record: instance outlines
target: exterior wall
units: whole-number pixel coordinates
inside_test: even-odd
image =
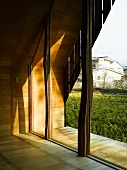
[[[63,88],[64,90],[63,82],[64,84],[63,79],[63,68],[59,67],[55,67],[55,69],[53,66],[52,71],[52,98],[52,119],[53,125],[52,123],[52,128],[55,128],[64,127],[64,99],[63,95],[64,93]]]
[[[123,74],[123,66],[116,61],[108,59],[109,58],[100,58],[97,60],[93,60],[92,63],[94,65],[96,65],[96,68],[109,68],[119,72],[122,72]]]
[[[98,68],[98,63],[99,65],[98,61],[92,61],[92,68],[94,69]]]
[[[26,132],[28,131],[28,66],[31,62],[36,50],[37,44],[39,40],[42,29],[42,20],[45,15],[49,10],[51,6],[52,1],[45,3],[41,0],[38,4],[34,1],[26,3],[14,3],[10,2],[6,4],[4,2],[1,9],[5,10],[1,12],[1,15],[4,11],[4,20],[3,26],[1,32],[1,37],[3,41],[1,41],[1,59],[0,66],[1,64],[0,81],[0,100],[2,104],[0,107],[0,135],[6,135],[6,134]],[[53,128],[60,127],[64,127],[64,102],[63,98],[64,94],[64,77],[63,68],[69,54],[78,35],[81,28],[81,19],[82,5],[77,0],[73,2],[67,1],[60,3],[55,0],[51,12],[50,24],[51,28],[50,36],[51,42],[50,41],[51,48],[51,56],[52,78],[52,116]],[[39,74],[43,72],[42,70],[37,72],[37,66],[34,71],[34,79],[36,83],[34,85],[34,93],[33,91],[34,98],[35,112],[39,114],[40,110],[44,112],[45,104],[44,97],[44,93],[40,94],[40,91],[43,91],[43,78]],[[44,45],[42,40],[38,48],[36,56],[35,67],[40,60],[43,56],[44,49],[41,47]],[[44,126],[41,123],[43,118],[39,115],[34,119],[38,127],[35,128],[36,132],[40,126]],[[17,20],[10,20],[10,18],[14,18],[16,16]],[[8,30],[8,28],[11,28],[9,32],[4,30]],[[18,15],[15,15],[16,13],[18,9]],[[4,65],[9,67],[3,67]],[[4,8],[6,6],[9,8]],[[25,11],[25,13],[21,12]]]
[[[10,81],[10,67],[8,66],[1,66],[0,69],[0,136],[9,135],[11,134],[11,122],[10,109],[11,107],[10,102],[11,98]]]
[[[44,75],[44,68],[41,66],[35,66],[32,71],[32,121],[33,119],[32,124],[32,130],[36,132],[39,132],[44,135],[45,131],[45,115],[46,111],[45,102],[46,104],[45,97],[45,92]]]
[[[110,68],[110,64],[111,65],[109,61],[103,59],[99,59],[99,62],[98,67],[101,68]]]
[[[0,136],[26,132],[28,131],[28,65],[30,64],[35,52],[42,30],[42,22],[43,18],[50,8],[53,0],[45,2],[43,1],[37,1],[32,0],[30,1],[22,1],[18,2],[14,1],[12,2],[6,1],[6,3],[1,1],[0,6],[0,10],[2,18],[1,22],[0,35],[1,40],[0,45],[0,54],[1,58],[0,63]],[[42,54],[42,47],[41,49],[41,56]]]
[[[17,67],[1,66],[0,69],[0,136],[8,135],[16,133],[23,133],[28,131],[28,79],[27,81],[28,73],[28,68],[26,67]]]
[[[117,62],[113,62],[111,65],[111,69],[118,71],[122,73],[124,72],[123,69],[123,67],[119,64]]]
[[[82,2],[81,0],[71,1],[67,0],[60,3],[60,1],[54,1],[54,3],[51,12],[51,19],[50,17],[51,25],[51,34],[50,32],[51,38],[51,44],[50,42],[51,48],[51,69],[52,89],[52,125],[53,129],[56,128],[63,127],[64,125],[64,90],[65,86],[64,81],[64,71],[63,73],[64,66],[72,49],[75,42],[79,34],[80,28],[81,30],[81,24]]]
[[[28,120],[28,70],[27,66],[18,67],[12,66],[14,67],[9,67],[5,66],[7,67],[0,67],[0,104],[1,102],[0,109],[0,136],[8,135],[12,134],[28,132],[28,125],[29,127]],[[42,67],[36,66],[33,70],[33,92],[34,118],[33,116],[34,124],[34,131],[43,131],[44,133],[45,123],[45,97],[44,76],[44,71]],[[64,125],[64,106],[63,93],[64,95],[63,76],[64,78],[63,68],[59,67],[54,67],[51,72],[52,76],[52,109],[51,107],[52,113],[52,127],[55,128],[63,127]]]
[[[110,88],[114,86],[114,80],[120,80],[122,75],[124,74],[120,73],[107,69],[97,69],[99,70],[94,70],[93,73],[93,85],[96,87],[106,87]]]
[[[103,58],[97,58],[95,62],[95,59],[93,59],[92,64],[96,65],[95,69],[94,67],[93,70],[93,83],[94,87],[106,87],[110,88],[114,87],[114,82],[115,80],[119,80],[122,78],[120,77],[124,75],[124,70],[123,66],[116,61],[112,60],[107,57]]]
[[[23,133],[28,131],[28,70],[27,66],[23,66],[21,67],[11,67],[11,133]]]

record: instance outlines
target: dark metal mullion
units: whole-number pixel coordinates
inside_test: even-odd
[[[52,128],[51,112],[51,101],[52,103],[51,96],[51,82],[50,67],[50,13],[48,13],[47,20],[47,53],[48,67],[48,71],[47,69],[48,73],[48,76],[47,74],[48,77],[47,76],[48,81],[48,90],[47,88],[48,92],[48,138],[51,138],[52,136],[51,132],[52,133],[51,129],[52,131],[51,127]]]
[[[46,112],[45,119],[45,138],[48,139],[48,108],[47,93],[47,19],[45,19],[45,32],[44,47],[44,72],[45,86],[45,102],[46,106],[45,111]]]
[[[32,65],[29,65],[28,68],[28,90],[29,94],[28,92],[29,98],[29,102],[28,100],[29,104],[29,131],[32,131]]]
[[[75,75],[76,63],[76,45],[75,43],[73,49],[74,47],[74,75],[73,76],[75,82]]]
[[[45,138],[47,139],[51,138],[51,123],[50,116],[51,118],[50,113],[51,115],[50,111],[51,113],[50,101],[51,103],[50,96],[50,17],[49,12],[46,17],[45,24],[45,33],[44,48],[44,70],[45,86],[45,92],[46,108],[46,113],[45,128]]]

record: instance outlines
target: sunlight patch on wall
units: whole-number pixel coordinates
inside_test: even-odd
[[[19,133],[19,120],[18,107],[18,103],[16,104],[15,113],[14,114],[16,115],[13,115],[12,130],[12,134],[17,133]]]
[[[65,32],[61,37],[51,48],[51,66],[54,61],[56,57],[61,45],[65,35]]]

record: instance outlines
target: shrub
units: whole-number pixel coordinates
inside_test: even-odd
[[[108,137],[112,139],[121,141],[126,142],[127,142],[127,97],[126,95],[122,93],[123,94],[106,93],[102,93],[98,91],[96,93],[96,90],[93,94],[93,99],[91,119],[91,133],[97,134],[103,136]],[[70,126],[74,128],[78,128],[78,116],[80,105],[80,97],[81,93],[79,92],[74,92],[70,94],[68,99],[66,103],[66,116],[65,123],[66,121],[66,126]]]

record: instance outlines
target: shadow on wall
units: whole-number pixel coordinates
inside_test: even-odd
[[[17,43],[15,46],[14,54],[11,54],[14,56],[11,65],[11,109],[12,133],[29,131],[28,130],[28,95],[28,65],[31,64],[32,59],[35,54],[36,49],[42,29],[42,22],[43,18],[39,19],[38,23],[35,26],[31,19],[30,22],[32,30],[27,28],[27,24],[29,24],[28,19],[30,18],[27,18],[24,24],[25,24],[23,30],[20,30],[21,35],[20,33],[19,39],[17,39]],[[81,27],[81,22],[79,18],[81,11],[80,9],[75,9],[78,8],[74,5],[72,9],[72,5],[71,3],[68,7],[68,2],[64,12],[67,15],[62,15],[62,12],[61,14],[62,24],[60,25],[58,20],[56,20],[54,24],[55,28],[57,27],[57,31],[54,32],[53,35],[51,33],[51,47],[64,35],[63,39],[62,40],[62,45],[60,44],[59,48],[56,53],[56,56],[50,56],[54,58],[54,60],[52,63],[52,68],[54,75],[54,77],[58,86],[58,88],[56,92],[59,93],[63,94],[64,92],[63,93],[64,86],[63,88],[64,77],[60,78],[60,74],[64,75],[63,68],[64,64],[72,47]],[[41,48],[44,44],[43,39],[39,47],[35,57],[34,66],[36,66],[39,61],[43,58],[43,48]],[[42,96],[40,94],[42,93],[40,88],[39,94],[37,100],[40,101]],[[37,17],[35,15],[36,7],[33,12],[33,17]],[[36,80],[36,82],[39,86],[40,80],[40,79]],[[52,18],[51,19],[51,25],[55,18],[56,17],[54,17]],[[56,70],[56,65],[58,68],[58,63],[60,63],[58,70]],[[39,70],[35,73],[39,75]],[[77,3],[80,3],[76,0],[74,1]],[[52,16],[52,11],[51,13],[51,18]],[[76,21],[74,19],[78,18]],[[67,21],[71,21],[70,23]],[[51,30],[52,28],[52,24],[51,26]],[[28,32],[28,36],[27,38],[27,34]],[[29,27],[30,29],[30,24]]]
[[[53,0],[41,1],[30,0],[30,1],[23,0],[19,2],[15,0],[11,1],[6,0],[0,2],[0,24],[1,22],[0,35],[1,40],[0,47],[0,89],[0,135],[8,135],[12,133],[15,133],[28,131],[28,65],[30,65],[36,50],[37,44],[39,41],[40,36],[42,31],[44,19],[45,16],[49,11],[52,6]],[[43,50],[44,49],[40,48],[36,57],[35,66],[43,57]],[[37,99],[40,100],[41,96],[40,94]],[[43,45],[43,40],[40,45],[44,46]]]
[[[24,38],[20,37],[15,48],[16,50],[11,65],[11,111],[11,120],[12,124],[11,129],[11,133],[24,133],[28,131],[29,130],[29,126],[28,121],[29,123],[28,108],[28,65],[30,65],[32,60],[35,54],[34,67],[32,67],[34,68],[39,61],[41,61],[44,55],[43,56],[44,43],[44,39],[43,37],[38,48],[36,55],[35,56],[36,47],[37,47],[42,30],[43,23],[39,25],[37,29],[35,29],[35,32],[29,41],[28,41],[23,44],[23,39]],[[41,77],[39,70],[36,70],[36,75],[40,75]],[[36,83],[39,84],[40,84],[40,79],[36,79]],[[40,95],[38,96],[39,98],[37,99],[39,102],[41,94],[41,90],[39,93]],[[19,54],[21,51],[22,55],[20,56]]]
[[[28,84],[27,80],[28,74],[27,75],[28,69],[25,67],[21,67],[21,66],[19,67],[11,67],[12,70],[10,71],[12,72],[11,77],[11,107],[12,113],[11,117],[12,125],[11,130],[12,128],[12,134],[15,133],[23,133],[27,131],[28,131],[28,98],[27,100],[28,94]]]

